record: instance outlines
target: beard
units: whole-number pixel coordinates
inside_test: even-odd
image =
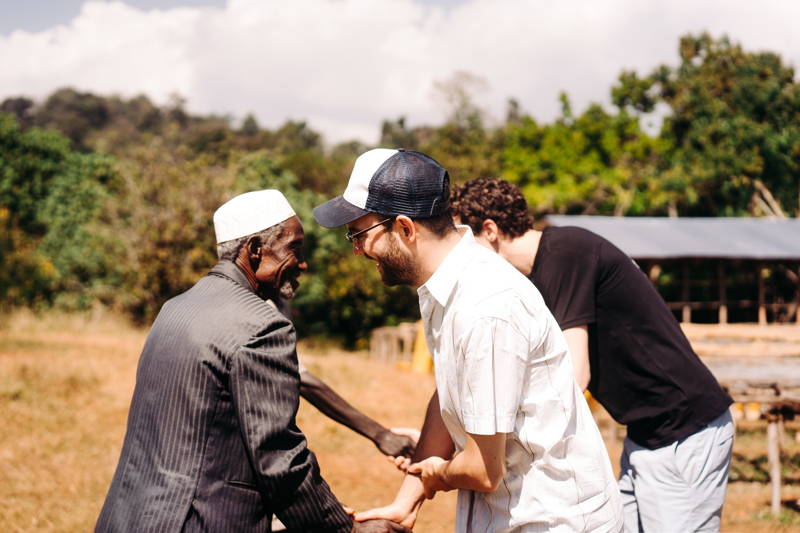
[[[282,276],[283,278],[278,290],[280,298],[287,300],[294,298],[299,283],[298,278],[300,274],[299,272],[294,272],[290,274]]]
[[[368,258],[377,262],[380,266],[379,270],[381,274],[381,278],[385,285],[389,286],[406,285],[412,285],[417,279],[418,269],[410,256],[403,252],[398,243],[397,238],[394,234],[390,233],[387,248],[382,257],[378,258],[363,254]]]

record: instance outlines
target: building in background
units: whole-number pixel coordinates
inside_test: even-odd
[[[606,238],[635,260],[653,282],[679,321],[708,323],[755,322],[760,324],[800,322],[800,219],[746,218],[682,218],[549,215],[545,220],[546,225],[582,227]]]

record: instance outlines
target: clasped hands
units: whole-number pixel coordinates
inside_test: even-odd
[[[416,476],[421,480],[423,487],[423,491],[426,499],[432,499],[437,491],[448,491],[454,489],[446,482],[447,468],[450,462],[440,457],[432,456],[422,461],[409,465],[407,471],[408,474]]]
[[[411,478],[420,480],[412,482],[418,487],[410,491],[403,490],[409,487],[406,481],[394,501],[386,506],[354,514],[357,522],[376,519],[387,519],[411,528],[415,523],[417,514],[422,502],[423,498],[419,496],[419,486],[421,482],[421,491],[424,498],[432,499],[437,491],[448,491],[454,489],[446,481],[446,473],[449,462],[440,457],[432,456],[422,461],[409,465],[404,469]]]

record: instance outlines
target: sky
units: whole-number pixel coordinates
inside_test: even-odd
[[[67,86],[104,95],[135,96],[142,93],[161,105],[177,94],[184,98],[189,112],[229,115],[235,124],[251,112],[263,127],[277,127],[288,119],[305,121],[332,143],[353,139],[377,144],[381,121],[405,116],[408,124],[441,124],[447,113],[436,87],[465,71],[476,79],[474,99],[493,121],[504,118],[508,98],[518,99],[523,110],[542,122],[550,122],[560,114],[559,93],[566,90],[578,114],[592,101],[609,105],[610,89],[623,69],[646,74],[660,64],[676,65],[679,36],[708,30],[715,38],[725,34],[749,51],[772,50],[797,69],[800,65],[800,2],[791,0],[433,0],[0,0],[0,99],[22,95],[41,101],[56,89]]]

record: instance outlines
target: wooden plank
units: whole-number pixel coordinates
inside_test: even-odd
[[[681,309],[687,305],[693,309],[719,309],[720,301],[673,301],[667,302],[667,306],[671,309]],[[736,307],[743,308],[754,307],[758,305],[757,300],[736,300],[726,302],[727,308]],[[770,303],[764,303],[764,308],[776,311],[789,308],[791,304],[787,303],[774,302]]]
[[[770,404],[793,402],[800,402],[800,357],[740,356],[705,356],[701,358],[718,381],[728,392],[735,401],[744,403],[751,402]]]

